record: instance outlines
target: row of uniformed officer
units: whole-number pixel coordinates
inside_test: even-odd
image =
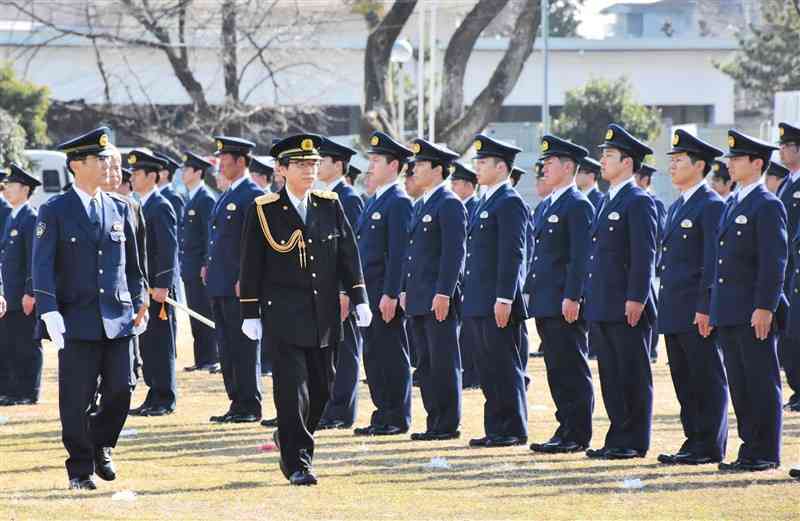
[[[11,164],[5,182],[4,196],[11,209],[0,230],[0,275],[3,281],[3,292],[7,305],[0,317],[0,362],[2,369],[0,376],[0,405],[27,405],[37,403],[39,398],[43,357],[41,343],[34,335],[37,320],[34,311],[36,301],[32,283],[32,255],[37,212],[27,203],[34,191],[41,183],[16,164]]]

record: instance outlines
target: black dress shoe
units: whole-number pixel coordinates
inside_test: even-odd
[[[678,464],[677,462],[678,458],[686,457],[690,453],[684,452],[679,452],[675,454],[659,454],[657,458],[658,462],[663,464],[672,465]]]
[[[532,444],[530,447],[532,451],[541,453],[554,454],[558,454],[582,452],[586,450],[587,446],[573,441],[560,439],[556,442],[549,442],[542,444]]]
[[[497,436],[493,437],[488,437],[485,446],[488,447],[507,447],[519,445],[523,445],[527,443],[527,438],[511,436]]]
[[[95,471],[96,475],[105,481],[113,481],[116,477],[116,471],[114,466],[110,447],[99,447],[94,449],[94,457]]]
[[[86,477],[73,478],[69,480],[69,490],[96,490],[96,485],[90,476]]]
[[[433,432],[426,431],[424,432],[420,432],[412,433],[410,437],[411,441],[428,441],[433,440]]]
[[[141,416],[151,417],[171,415],[175,410],[167,407],[161,406],[157,406],[155,407],[147,408],[141,412]]]
[[[390,425],[382,426],[373,427],[371,435],[376,436],[384,436],[397,435],[406,433],[408,429],[404,429],[399,427]]]
[[[638,458],[644,456],[643,453],[634,449],[620,448],[609,448],[606,452],[606,459],[617,460]]]
[[[599,449],[590,449],[586,450],[586,456],[591,459],[605,459],[607,456],[608,448],[603,447]]]
[[[370,425],[369,426],[363,427],[359,427],[354,429],[354,435],[359,436],[372,436],[375,428],[377,427]]]
[[[352,427],[352,423],[348,423],[341,420],[326,420],[320,422],[317,426],[317,430],[345,429],[348,429]]]
[[[187,372],[192,372],[200,369],[199,368],[199,367],[195,365],[190,366],[184,367],[184,371]]]
[[[717,463],[720,461],[713,458],[685,451],[681,451],[676,454],[662,454],[658,456],[658,461],[663,464],[678,465],[699,465],[713,463]]]
[[[129,413],[130,416],[145,416],[147,411],[152,407],[147,404],[142,404],[142,405],[136,408],[130,410]]]
[[[438,441],[456,439],[460,438],[461,434],[458,430],[457,431],[445,432],[435,432],[431,433],[431,439]]]
[[[306,486],[315,485],[318,483],[316,478],[312,472],[307,470],[300,470],[302,471],[297,471],[291,474],[289,481],[291,485],[300,486]]]
[[[228,417],[228,422],[235,423],[251,423],[260,422],[262,416],[254,414],[233,414]]]
[[[552,449],[556,446],[560,445],[563,440],[558,436],[553,436],[551,439],[544,443],[532,443],[529,448],[535,452],[552,453]]]
[[[212,416],[209,419],[210,422],[217,423],[225,423],[229,422],[231,417],[235,414],[234,413],[230,411],[228,411],[222,415]]]
[[[467,446],[476,448],[481,447],[486,447],[487,445],[488,437],[482,437],[480,438],[470,439]]]
[[[789,476],[793,478],[800,479],[800,468],[791,468],[789,472]]]
[[[278,421],[277,416],[276,418],[272,418],[261,420],[260,424],[265,427],[271,428],[273,427],[277,427],[278,425]]]
[[[750,472],[754,472],[765,471],[775,469],[778,467],[778,463],[766,460],[741,460],[739,466],[741,471]]]

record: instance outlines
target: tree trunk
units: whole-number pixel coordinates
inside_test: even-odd
[[[462,115],[443,128],[437,140],[445,142],[454,150],[462,153],[470,146],[474,135],[484,129],[487,124],[496,119],[505,99],[513,89],[521,73],[523,66],[533,50],[533,46],[540,21],[540,3],[532,0],[527,2],[517,18],[509,45],[500,62],[494,71],[487,85]]]
[[[386,109],[387,98],[388,72],[392,47],[407,21],[415,9],[418,0],[397,0],[380,22],[369,34],[365,51],[364,90],[364,103],[362,125],[362,137],[378,129],[394,134],[395,130],[390,123]]]
[[[240,101],[239,90],[238,65],[237,52],[237,6],[235,0],[226,0],[222,5],[222,24],[221,29],[222,56],[225,88],[226,98],[236,104]]]
[[[437,120],[436,127],[441,129],[446,128],[463,115],[465,109],[464,104],[464,83],[466,67],[477,40],[495,16],[508,4],[509,0],[480,0],[466,16],[454,33],[444,54],[442,81],[442,94],[436,116]],[[487,12],[496,15],[487,16]]]

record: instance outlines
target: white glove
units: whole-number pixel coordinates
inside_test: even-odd
[[[65,326],[63,317],[59,311],[52,311],[42,314],[41,318],[44,322],[49,336],[51,340],[56,346],[60,350],[64,348],[64,342],[63,333],[65,333]]]
[[[262,324],[260,319],[244,319],[242,325],[241,329],[244,334],[250,339],[256,341],[261,340],[262,336]]]
[[[372,320],[373,316],[368,303],[362,303],[357,305],[355,309],[356,317],[356,325],[359,327],[368,327]]]

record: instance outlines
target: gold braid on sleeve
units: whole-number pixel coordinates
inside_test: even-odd
[[[272,249],[277,252],[283,254],[289,253],[296,248],[298,249],[300,268],[306,269],[306,245],[303,236],[302,230],[298,229],[293,232],[286,244],[279,244],[273,237],[271,233],[263,207],[259,204],[256,209],[263,234],[267,242]]]

